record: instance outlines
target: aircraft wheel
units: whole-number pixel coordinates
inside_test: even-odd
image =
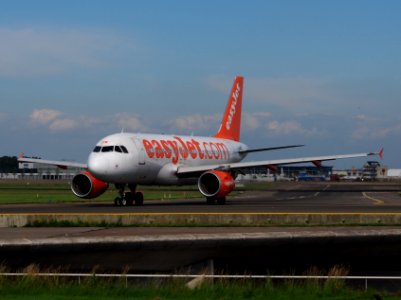
[[[205,199],[207,200],[206,201],[207,205],[214,205],[215,203],[215,198],[209,197]]]
[[[135,195],[134,202],[135,200],[135,205],[137,206],[141,206],[143,205],[144,197],[142,192],[136,192]]]
[[[126,205],[128,206],[132,206],[134,201],[133,193],[131,192],[126,192],[124,196],[124,197],[126,201]]]
[[[127,204],[127,200],[124,198],[120,198],[119,203],[120,206],[126,206]]]
[[[221,205],[225,205],[226,203],[226,197],[222,197],[217,199],[217,204]]]
[[[120,206],[121,204],[120,205],[121,198],[120,197],[116,197],[114,201],[114,205],[116,206]]]

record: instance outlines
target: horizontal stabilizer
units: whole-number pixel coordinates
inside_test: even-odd
[[[85,169],[87,168],[87,164],[80,163],[67,161],[57,161],[40,159],[24,157],[18,157],[18,162],[34,163],[38,164],[51,165],[56,166],[62,169],[73,168],[81,168]]]

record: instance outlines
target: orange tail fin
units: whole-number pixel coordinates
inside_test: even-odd
[[[242,106],[243,83],[244,79],[242,76],[236,76],[234,82],[223,118],[219,129],[215,137],[220,138],[228,139],[236,141],[240,141],[241,114]]]

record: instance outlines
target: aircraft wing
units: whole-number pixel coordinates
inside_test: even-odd
[[[221,164],[198,166],[179,166],[177,170],[177,175],[186,176],[194,174],[201,173],[206,171],[215,169],[228,170],[237,170],[245,168],[265,166],[266,167],[274,167],[282,165],[294,164],[301,163],[311,162],[318,166],[320,165],[322,161],[327,161],[339,159],[362,157],[377,155],[382,156],[383,152],[383,148],[378,152],[361,153],[340,155],[322,156],[310,157],[296,158],[269,160],[260,161],[242,162],[235,163]]]
[[[59,161],[47,160],[36,158],[19,157],[18,160],[20,162],[35,163],[40,164],[53,165],[58,167],[62,169],[66,169],[70,167],[77,168],[82,168],[86,169],[87,168],[87,164],[65,161]]]

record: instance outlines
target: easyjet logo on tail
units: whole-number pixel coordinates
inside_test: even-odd
[[[243,77],[238,75],[235,79],[230,92],[228,102],[218,131],[215,135],[216,138],[228,139],[236,141],[240,141],[241,114],[242,105],[243,83]]]
[[[230,156],[227,146],[221,142],[212,142],[206,141],[200,142],[195,139],[185,141],[181,138],[177,136],[173,136],[174,139],[166,139],[158,140],[154,139],[150,140],[146,139],[142,140],[146,153],[149,158],[161,158],[171,159],[172,164],[176,164],[181,159],[185,160],[189,158],[196,159],[226,160],[228,160]]]
[[[227,120],[225,125],[227,130],[230,130],[231,124],[236,111],[236,106],[240,93],[241,88],[239,83],[237,83],[236,88],[236,89],[232,94],[232,100],[228,115]]]

